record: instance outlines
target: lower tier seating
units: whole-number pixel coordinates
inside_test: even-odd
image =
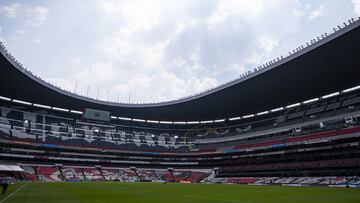
[[[141,169],[111,168],[106,167],[102,168],[96,168],[73,166],[49,166],[23,165],[22,168],[24,169],[27,180],[38,181],[72,181],[70,182],[79,181],[113,181],[136,182],[144,181],[149,182],[174,182],[187,181],[195,183],[199,182],[209,175],[210,170],[202,171],[185,170],[171,171],[171,172],[166,169]]]
[[[282,185],[360,185],[360,177],[354,176],[347,177],[343,176],[339,177],[340,176],[328,176],[326,177],[239,177],[219,178],[215,178],[211,181],[212,183],[233,184],[243,184],[266,185],[271,184]]]

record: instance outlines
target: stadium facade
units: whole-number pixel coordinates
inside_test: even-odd
[[[359,185],[360,157],[360,62],[357,58],[360,52],[360,20],[351,19],[346,23],[298,48],[249,72],[234,80],[213,89],[182,99],[166,102],[143,104],[130,104],[101,101],[68,92],[46,82],[27,70],[9,54],[2,44],[0,51],[0,157],[1,162],[0,171],[11,174],[16,170],[25,172],[18,177],[32,180],[59,181],[102,180],[137,181],[216,182],[263,184],[296,184]]]

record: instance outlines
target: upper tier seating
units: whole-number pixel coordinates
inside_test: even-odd
[[[197,130],[189,130],[174,126],[170,129],[162,129],[144,126],[120,125],[116,122],[104,124],[86,122],[79,119],[54,115],[43,110],[32,109],[32,107],[0,106],[0,138],[46,144],[47,146],[58,145],[92,148],[115,149],[126,151],[159,152],[181,153],[190,151],[199,152],[224,152],[271,145],[282,145],[287,143],[283,140],[296,140],[292,138],[311,139],[313,138],[300,138],[304,135],[327,131],[337,130],[360,124],[359,113],[359,91],[328,99],[283,110],[269,115],[263,119],[253,118],[247,123],[241,123],[234,125],[226,123],[220,124],[213,124],[215,128],[201,127]],[[297,114],[304,111],[301,118],[294,119],[288,118],[293,114]],[[349,123],[343,119],[350,113],[353,120]]]

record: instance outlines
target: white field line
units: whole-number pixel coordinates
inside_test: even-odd
[[[21,186],[14,191],[2,200],[1,199],[0,203],[2,203],[13,195],[22,188],[30,182],[27,182]]]

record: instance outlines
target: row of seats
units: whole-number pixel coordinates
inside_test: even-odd
[[[135,182],[143,181],[148,182],[174,182],[189,181],[195,183],[202,181],[206,177],[210,174],[210,170],[197,171],[187,170],[173,171],[169,171],[165,169],[135,169],[113,168],[99,168],[79,167],[57,166],[46,166],[24,165],[22,167],[28,180],[37,181],[107,181],[112,181]]]
[[[296,143],[310,143],[311,145],[311,141],[316,141],[327,140],[325,141],[340,139],[343,137],[356,136],[356,134],[360,132],[360,127],[353,127],[351,128],[346,128],[341,130],[335,131],[328,131],[302,136],[297,136],[288,138],[278,139],[273,138],[272,140],[264,141],[258,140],[260,141],[256,143],[252,143],[237,145],[231,147],[230,152],[235,151],[243,151],[259,149],[267,149],[271,150],[271,149],[275,150],[276,149],[281,150],[281,148],[294,145]],[[34,155],[35,157],[40,156],[47,156],[38,152],[30,152],[26,155]],[[13,134],[13,138],[22,138],[17,140],[20,141],[30,139],[27,137],[19,137]],[[87,154],[75,154],[71,156],[86,156],[82,158],[86,158]],[[2,151],[14,153],[14,151],[9,150],[6,148]],[[57,143],[66,144],[68,140],[61,142],[58,139]],[[75,145],[73,141],[70,145],[78,146],[82,146],[82,143]],[[62,156],[59,154],[60,157],[66,158],[66,156]],[[52,156],[57,156],[56,154],[52,154]],[[154,149],[155,148],[149,149],[149,151]],[[96,156],[101,158],[103,156]],[[183,160],[188,161],[187,158]],[[189,160],[194,160],[195,159],[189,159]],[[28,134],[23,134],[25,136]],[[50,140],[45,140],[48,141]],[[148,158],[151,159],[153,158]]]
[[[360,185],[360,177],[354,176],[347,177],[345,176],[329,176],[325,177],[239,177],[219,178],[215,178],[211,181],[212,183],[231,184],[255,184],[261,185],[276,184],[280,185],[287,184],[292,185],[290,184],[309,185]]]
[[[162,132],[157,132],[150,129],[145,130],[134,126],[121,126],[113,124],[106,124],[91,123],[83,121],[48,114],[44,114],[44,111],[41,111],[41,114],[30,112],[32,108],[27,111],[6,107],[0,107],[0,116],[9,120],[8,124],[20,127],[27,127],[31,128],[33,133],[41,133],[44,131],[48,131],[57,132],[64,136],[68,136],[89,137],[87,138],[98,137],[103,139],[131,140],[146,141],[144,140],[165,141],[169,142],[171,141],[176,142],[175,136],[179,136],[179,134],[174,134],[174,132],[166,132],[166,130]],[[29,123],[24,123],[25,119]],[[180,135],[185,134],[182,131]],[[152,138],[161,138],[155,140]]]
[[[124,149],[142,148],[141,150],[167,151],[172,150],[176,150],[179,148],[187,148],[180,139],[172,136],[155,136],[136,131],[128,132],[117,132],[105,131],[107,132],[97,131],[99,128],[92,128],[82,122],[81,125],[76,124],[78,128],[73,128],[68,126],[62,122],[54,122],[52,117],[46,116],[33,116],[32,120],[26,120],[31,118],[28,116],[24,116],[32,113],[27,112],[23,112],[9,108],[4,107],[0,107],[0,114],[4,117],[0,117],[0,131],[6,134],[10,134],[16,137],[29,139],[38,142],[46,142],[59,143],[64,142],[64,144],[73,145],[80,145],[84,144],[91,145],[88,147],[113,147],[117,148],[120,143]],[[43,119],[47,120],[51,118],[51,124],[38,123]],[[18,118],[28,118],[24,120],[14,120],[15,117]],[[38,120],[39,117],[43,118]]]
[[[15,138],[33,142],[37,142],[60,145],[78,146],[100,148],[112,148],[126,150],[152,151],[165,152],[171,151],[172,152],[183,152],[188,150],[188,146],[170,145],[168,146],[154,143],[150,144],[149,143],[123,142],[107,140],[87,139],[76,137],[59,136],[55,134],[36,135],[28,133],[26,128],[19,129],[19,127],[14,127],[13,129],[8,125],[4,124],[0,124],[0,132],[2,137]],[[246,138],[235,141],[226,142],[231,146],[224,146],[220,143],[216,143],[218,148],[214,148],[208,143],[206,150],[219,150],[223,151],[230,150],[257,147],[262,146],[282,144],[307,140],[312,139],[321,138],[328,134],[338,134],[339,132],[334,131],[330,132],[329,129],[342,129],[350,126],[359,125],[360,121],[358,117],[354,117],[353,123],[349,124],[345,123],[344,119],[339,119],[336,122],[332,121],[322,123],[328,127],[323,127],[317,126],[317,128],[308,130],[304,129],[304,133],[297,135],[289,135],[283,132],[268,134],[261,136],[255,138],[257,139],[250,138]],[[305,132],[311,132],[314,131],[324,131],[325,135],[323,132],[307,136]],[[305,136],[301,136],[299,135],[305,134]]]
[[[226,167],[222,168],[220,172],[221,176],[226,176],[228,177],[233,175],[236,176],[253,172],[281,171],[282,170],[295,170],[299,169],[306,170],[314,169],[333,168],[344,168],[349,167],[354,169],[360,167],[360,158],[348,158],[344,159],[338,159],[322,160],[314,161],[292,162],[279,163],[259,164],[255,164],[239,166],[235,167],[227,168]]]
[[[360,101],[360,97],[357,91],[349,95],[340,95],[328,101],[315,102],[315,104],[303,105],[285,110],[278,114],[278,117],[271,117],[264,120],[254,120],[253,122],[237,125],[230,127],[222,126],[206,128],[206,127],[191,130],[172,128],[173,130],[145,128],[141,128],[131,125],[104,124],[89,123],[75,119],[60,117],[48,114],[41,114],[33,113],[31,108],[29,111],[17,110],[5,107],[0,107],[0,117],[5,118],[4,124],[11,124],[12,126],[29,129],[29,133],[36,134],[43,134],[47,132],[60,136],[75,137],[93,139],[99,139],[128,142],[132,142],[152,144],[175,145],[179,145],[183,144],[184,136],[190,140],[204,138],[224,137],[273,128],[279,125],[288,125],[287,120],[322,113],[326,111],[332,111],[352,107],[349,111],[353,111],[356,106]],[[29,123],[24,123],[25,119]]]
[[[270,129],[277,127],[285,126],[296,123],[302,123],[308,121],[314,120],[331,116],[342,114],[359,110],[360,96],[359,92],[355,92],[351,94],[341,95],[331,98],[314,102],[309,104],[305,104],[280,111],[277,117],[272,117],[262,120],[257,119],[257,117],[253,117],[251,122],[238,126],[230,128],[225,128],[218,132],[217,130],[210,132],[205,132],[202,134],[198,134],[197,139],[205,138],[206,139],[233,136],[241,134],[265,130]],[[220,133],[225,131],[227,133]]]
[[[310,134],[314,134],[331,131],[340,131],[347,128],[360,125],[360,111],[359,114],[355,114],[349,117],[352,120],[346,120],[344,115],[335,117],[328,118],[325,120],[316,120],[309,123],[298,126],[287,126],[278,128],[274,128],[270,130],[250,133],[238,138],[235,136],[231,137],[202,140],[201,143],[196,142],[196,148],[201,149],[212,148],[216,147],[220,151],[224,151],[232,149],[232,146],[236,145],[240,147],[241,146],[246,146],[255,145],[266,142],[276,140],[290,140],[295,137],[303,137]]]
[[[170,152],[174,153],[181,152],[187,152],[191,150],[199,152],[207,152],[239,150],[264,146],[283,145],[292,142],[296,142],[296,136],[298,140],[315,139],[307,136],[302,136],[315,131],[325,132],[325,131],[342,129],[352,125],[360,125],[360,119],[356,116],[351,124],[346,123],[344,118],[338,118],[334,120],[303,126],[300,132],[289,130],[270,133],[259,131],[260,135],[251,135],[239,133],[237,140],[217,141],[212,143],[202,143],[198,145],[192,146],[186,144],[178,138],[167,136],[151,136],[146,132],[127,131],[123,133],[119,132],[119,128],[110,125],[104,125],[82,122],[60,117],[46,115],[42,115],[26,111],[22,111],[2,106],[0,109],[0,136],[5,138],[54,145],[63,145],[77,147],[104,148],[133,151],[154,152]],[[208,134],[210,130],[214,134],[227,136],[232,133],[232,130],[239,131],[237,127],[207,130]],[[357,92],[353,96],[341,101],[342,102],[350,100],[352,101],[357,98]],[[318,108],[323,104],[313,104],[311,109]],[[101,131],[95,131],[99,126],[102,127]],[[248,131],[254,130],[249,125]],[[51,125],[46,124],[51,122]],[[14,120],[15,118],[21,120]],[[247,135],[241,137],[240,135]],[[80,133],[81,130],[84,134]]]

